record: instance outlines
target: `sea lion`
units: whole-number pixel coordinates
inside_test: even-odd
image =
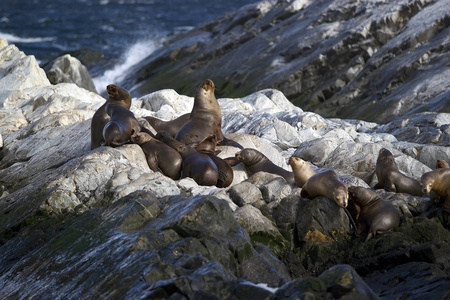
[[[308,179],[312,176],[316,174],[316,173],[309,165],[309,164],[302,159],[301,158],[292,156],[289,160],[289,163],[293,170],[294,179],[297,186],[301,188]]]
[[[131,142],[140,145],[146,156],[147,162],[151,170],[155,171],[160,171],[165,175],[175,180],[179,179],[181,175],[181,169],[183,160],[179,152],[174,149],[166,144],[152,137],[148,134],[144,132],[136,132],[131,137]]]
[[[139,123],[132,112],[128,109],[122,106],[113,104],[106,104],[105,110],[110,117],[110,121],[104,126],[103,131],[104,145],[114,147],[122,145],[130,142],[130,139],[133,134],[140,132],[141,127]]]
[[[107,113],[105,108],[107,104],[112,103],[116,105],[124,107],[128,109],[131,107],[131,95],[126,90],[119,87],[113,84],[109,84],[107,87],[108,98],[104,104],[95,112],[92,118],[91,125],[91,150],[96,148],[100,146],[105,142],[103,136],[103,132],[104,126],[110,121],[110,117]]]
[[[262,171],[282,176],[289,184],[295,184],[294,176],[292,172],[286,170],[276,165],[271,161],[262,153],[255,149],[250,148],[246,148],[234,154],[237,160],[244,163],[246,171],[249,177],[258,172]],[[225,160],[231,162],[233,161],[230,159]]]
[[[376,163],[376,167],[375,171],[378,179],[378,184],[375,185],[374,189],[378,189],[383,188],[388,191],[399,193],[407,193],[414,196],[424,196],[420,186],[420,182],[401,173],[398,168],[394,158],[391,152],[385,148],[380,149],[378,158]]]
[[[439,168],[448,168],[450,167],[448,163],[444,160],[442,160],[438,159],[436,165],[437,170]]]
[[[302,188],[301,197],[312,199],[319,196],[324,196],[331,200],[335,201],[339,206],[345,208],[348,203],[348,190],[347,185],[340,181],[338,175],[332,170],[327,170],[316,174],[310,177],[305,183]]]
[[[219,177],[217,181],[216,186],[220,188],[227,187],[233,182],[234,175],[232,167],[224,160],[217,156],[215,149],[216,143],[216,139],[215,135],[211,135],[203,140],[196,148],[197,152],[203,153],[209,156],[217,166],[219,174]]]
[[[360,235],[367,233],[365,240],[366,242],[378,234],[398,227],[400,222],[400,216],[397,208],[390,203],[385,202],[374,190],[358,186],[350,186],[348,190],[351,201],[354,201],[357,208],[356,224]]]
[[[173,138],[177,134],[180,129],[187,123],[190,117],[190,113],[187,113],[180,116],[179,117],[169,121],[165,121],[151,116],[148,116],[144,117],[148,122],[155,130],[157,132],[163,131],[168,132]]]
[[[196,145],[206,138],[208,136],[215,135],[218,143],[222,145],[231,145],[236,147],[243,148],[240,144],[224,137],[221,128],[222,116],[220,107],[214,94],[215,87],[213,81],[208,78],[197,90],[194,99],[194,105],[190,114],[190,118],[186,124],[184,124],[175,136],[175,139],[187,145]]]
[[[450,168],[441,168],[424,173],[421,178],[421,185],[425,194],[430,193],[430,200],[438,204],[442,204],[443,209],[450,212]],[[435,198],[431,200],[431,192],[435,192]]]
[[[155,136],[160,140],[178,151],[181,155],[183,159],[181,178],[189,177],[194,179],[197,184],[207,186],[211,186],[216,185],[219,178],[219,172],[216,165],[208,155],[198,152],[195,148],[185,145],[171,137],[168,132],[160,132]]]

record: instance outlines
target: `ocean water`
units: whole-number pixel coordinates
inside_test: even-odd
[[[235,11],[245,5],[259,1],[253,0],[92,0],[0,0],[0,37],[6,38],[10,44],[14,44],[28,55],[34,55],[38,61],[42,65],[68,51],[73,51],[83,49],[90,49],[100,52],[106,61],[110,61],[107,68],[90,70],[98,90],[103,89],[106,83],[120,81],[126,70],[143,59],[157,49],[162,40],[181,31],[186,31],[226,13]]]

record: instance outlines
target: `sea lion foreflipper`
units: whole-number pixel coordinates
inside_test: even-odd
[[[226,162],[231,166],[235,166],[241,162],[242,161],[240,161],[235,157],[229,157],[224,159],[222,159]]]
[[[233,140],[229,139],[224,136],[222,141],[219,142],[218,145],[223,146],[233,146],[242,149],[244,149],[244,147],[237,142]]]

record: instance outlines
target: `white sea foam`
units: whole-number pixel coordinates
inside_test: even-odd
[[[132,46],[126,51],[122,57],[122,62],[116,65],[111,69],[106,71],[100,76],[92,79],[98,91],[102,91],[105,90],[106,86],[111,83],[118,83],[125,78],[127,72],[130,68],[138,63],[144,59],[158,48],[159,42],[155,42],[154,40],[146,40],[138,42]]]
[[[28,38],[18,37],[11,34],[5,33],[0,32],[0,37],[5,38],[8,42],[9,43],[34,43],[43,42],[52,41],[56,39],[56,37],[40,37]]]

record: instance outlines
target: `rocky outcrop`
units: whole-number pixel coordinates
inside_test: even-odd
[[[315,112],[327,117],[351,118],[385,123],[400,115],[429,111],[438,112],[450,112],[448,83],[450,56],[450,14],[447,0],[357,1],[343,1],[331,0],[323,1],[294,0],[290,1],[262,1],[244,7],[238,11],[168,40],[164,45],[132,70],[123,84],[137,94],[144,94],[164,88],[173,88],[182,93],[191,94],[201,78],[213,77],[217,86],[224,96],[241,97],[265,88],[274,88],[281,91],[291,101],[302,109]]]
[[[51,85],[32,57],[27,57],[15,47],[0,40],[0,57],[9,57],[1,63],[0,137],[4,141],[0,151],[0,292],[1,298],[79,298],[282,299],[311,297],[322,298],[376,298],[426,297],[431,290],[433,298],[443,298],[448,290],[450,226],[448,213],[432,206],[428,198],[377,191],[380,196],[397,207],[402,219],[398,229],[378,235],[366,243],[355,236],[344,211],[324,196],[311,200],[300,197],[301,189],[291,185],[277,175],[259,172],[249,178],[241,164],[234,167],[234,181],[229,188],[199,186],[190,178],[175,181],[149,169],[141,148],[133,144],[113,148],[104,146],[90,151],[90,118],[105,99],[74,84],[63,83]],[[449,116],[443,113],[420,113],[384,125],[356,120],[328,119],[293,106],[279,90],[264,89],[241,98],[220,98],[224,133],[245,147],[259,150],[277,165],[290,170],[287,160],[293,154],[306,160],[316,170],[334,168],[342,181],[349,185],[372,186],[378,181],[373,174],[378,150],[384,146],[392,152],[401,171],[415,179],[433,168],[436,159],[450,160],[447,144],[449,133],[445,124]],[[138,118],[149,115],[170,119],[190,111],[194,97],[180,95],[173,90],[162,90],[133,100],[131,109]],[[240,149],[221,145],[219,157],[232,157]],[[5,89],[13,82],[13,90]]]
[[[97,92],[94,84],[88,70],[77,58],[73,57],[69,54],[67,54],[53,60],[48,63],[43,67],[49,80],[52,84],[65,83],[73,83],[80,87],[92,92]]]

